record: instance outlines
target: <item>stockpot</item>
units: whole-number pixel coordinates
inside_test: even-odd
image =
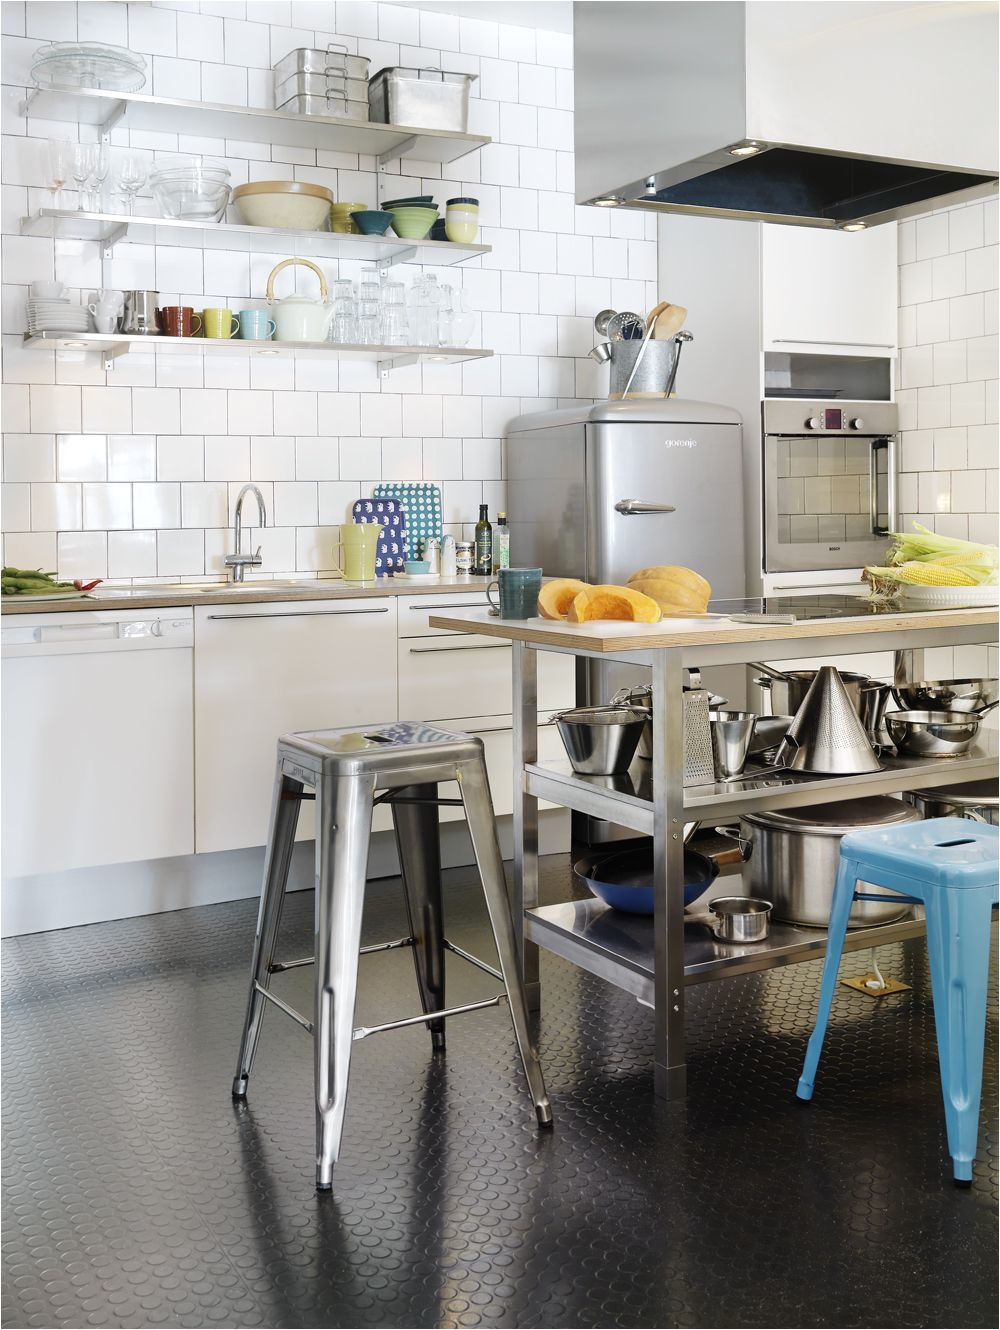
[[[816,675],[816,670],[796,670],[787,672],[787,682],[762,676],[754,679],[754,683],[770,692],[771,711],[773,715],[785,715],[794,716],[799,709]],[[862,703],[862,689],[871,682],[869,675],[843,671],[838,671],[854,709],[860,716]]]
[[[995,780],[985,779],[956,785],[910,790],[902,796],[925,818],[950,817],[965,817],[974,820],[982,820],[993,825],[1000,825],[998,814],[998,788]]]
[[[809,927],[827,927],[838,866],[841,838],[849,832],[918,822],[923,819],[914,807],[884,795],[817,806],[755,812],[740,817],[739,838],[743,856],[742,879],[746,895],[766,898],[772,902],[774,919]],[[859,881],[857,890],[886,896],[886,904],[876,901],[856,901],[849,917],[849,927],[867,927],[891,922],[909,913],[911,906],[877,887]],[[719,827],[717,831],[734,839],[734,832]]]

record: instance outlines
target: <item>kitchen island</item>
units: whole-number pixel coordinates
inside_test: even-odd
[[[797,616],[792,624],[734,622],[728,619],[670,619],[653,625],[599,621],[579,625],[547,620],[508,621],[479,612],[457,616],[431,614],[430,626],[512,641],[514,748],[515,917],[523,919],[522,966],[530,1002],[540,1000],[538,950],[539,945],[631,993],[655,1011],[654,1083],[659,1096],[678,1099],[686,1093],[684,997],[685,985],[822,956],[826,932],[776,924],[767,943],[741,946],[719,943],[683,907],[684,823],[728,820],[757,809],[797,807],[983,778],[998,773],[997,732],[983,728],[967,755],[947,760],[882,757],[879,770],[860,776],[813,776],[760,769],[741,780],[684,786],[683,704],[684,670],[765,660],[778,662],[825,653],[839,657],[888,648],[920,678],[923,648],[997,642],[997,608],[897,609],[858,597],[824,596],[802,600],[781,600],[779,609]],[[578,776],[567,762],[538,761],[537,655],[540,651],[624,662],[651,668],[654,754],[650,765],[637,758],[626,777]],[[537,806],[541,798],[654,837],[654,913],[651,920],[620,914],[597,900],[538,907]],[[850,931],[846,948],[857,949],[921,934],[921,919]]]

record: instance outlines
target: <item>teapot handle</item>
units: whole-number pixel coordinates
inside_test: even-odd
[[[325,304],[329,299],[329,291],[325,276],[320,268],[313,262],[303,258],[293,257],[280,262],[276,265],[267,278],[266,295],[268,301],[272,302],[274,298],[274,279],[281,270],[291,265],[304,265],[316,273],[320,283],[320,298]]]

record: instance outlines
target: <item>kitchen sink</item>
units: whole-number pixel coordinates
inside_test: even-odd
[[[311,589],[324,590],[333,589],[343,584],[340,578],[290,578],[286,579],[258,580],[240,583],[216,581],[139,584],[126,587],[97,588],[93,594],[95,599],[122,599],[160,595],[185,595],[199,596],[203,594],[220,593],[237,596],[262,593],[269,594],[280,594],[291,590]]]

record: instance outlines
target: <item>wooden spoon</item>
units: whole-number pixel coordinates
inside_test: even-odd
[[[655,340],[669,340],[681,329],[689,311],[684,307],[667,303],[662,309],[657,307],[653,336]]]

